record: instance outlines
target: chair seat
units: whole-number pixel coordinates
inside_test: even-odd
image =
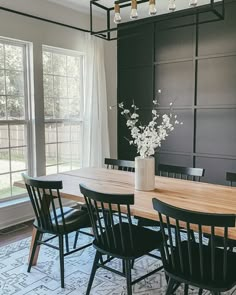
[[[228,257],[227,273],[226,280],[223,279],[223,258],[224,253],[223,249],[215,248],[215,277],[212,281],[211,274],[211,251],[209,246],[203,245],[202,250],[203,248],[204,274],[204,279],[201,278],[200,263],[199,244],[195,242],[191,242],[192,256],[193,273],[194,274],[190,275],[189,259],[188,252],[188,245],[187,240],[181,243],[182,247],[182,251],[184,259],[184,273],[181,269],[178,247],[173,250],[174,254],[175,268],[173,268],[168,265],[164,266],[167,273],[175,274],[176,278],[182,279],[191,285],[195,284],[205,289],[212,289],[216,288],[225,291],[231,289],[235,285],[236,281],[236,274],[235,270],[236,264],[236,253],[231,252],[227,253]]]
[[[72,209],[74,208],[68,207],[63,207],[64,218],[65,222],[65,229],[63,226],[63,221],[60,209],[56,209],[56,212],[58,224],[58,228],[55,220],[52,213],[52,220],[53,232],[56,233],[61,233],[61,234],[65,233],[69,233],[77,230],[82,228],[91,227],[91,225],[88,213],[84,210]],[[37,220],[34,221],[34,226],[38,228],[39,228]],[[48,229],[51,231],[51,228]]]
[[[134,259],[142,256],[160,247],[162,240],[162,236],[160,232],[155,231],[145,228],[139,227],[135,225],[131,226],[132,230],[133,242],[134,247],[132,247],[130,242],[129,227],[129,223],[122,222],[121,224],[125,242],[125,249],[122,248],[122,242],[120,232],[120,225],[116,224],[113,229],[109,228],[106,232],[103,233],[103,238],[105,242],[107,233],[112,239],[113,245],[103,247],[96,239],[94,242],[94,247],[102,252],[105,252],[114,257]],[[117,243],[116,246],[113,238],[113,232],[116,238]]]

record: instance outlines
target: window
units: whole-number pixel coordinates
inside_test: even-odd
[[[81,117],[83,102],[83,96],[84,92],[83,85],[83,61],[84,57],[79,53],[67,50],[43,46],[43,62],[44,84],[44,104],[45,126],[45,140],[46,162],[46,174],[56,173],[75,169],[80,167],[80,138],[82,118]]]
[[[29,88],[28,77],[28,48],[29,44],[18,41],[9,40],[0,38],[0,200],[16,196],[18,196],[26,191],[24,190],[13,186],[14,181],[21,180],[21,173],[28,170],[29,156],[28,151],[30,144],[28,143],[30,112],[28,97]]]

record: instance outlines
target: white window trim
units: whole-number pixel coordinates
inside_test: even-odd
[[[0,120],[0,124],[2,125],[15,124],[13,125],[22,124],[27,124],[27,163],[28,167],[26,167],[30,175],[34,174],[36,169],[35,154],[35,126],[33,126],[34,117],[34,113],[33,109],[34,105],[33,94],[33,51],[33,43],[31,42],[15,39],[3,37],[0,37],[0,42],[11,45],[20,46],[24,47],[24,80],[25,100],[26,116],[25,120]],[[26,197],[28,195],[25,193],[18,195],[7,197],[0,199],[0,204],[11,201],[15,201]]]

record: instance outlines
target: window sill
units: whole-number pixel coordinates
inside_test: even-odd
[[[30,201],[28,196],[24,196],[26,197],[17,198],[19,199],[8,200],[0,202],[0,209],[13,206],[18,205],[24,203],[28,203]]]

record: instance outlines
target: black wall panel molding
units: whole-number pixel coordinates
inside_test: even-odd
[[[226,11],[225,20],[220,22],[195,26],[164,30],[157,25],[144,26],[138,37],[118,40],[118,102],[122,101],[122,97],[127,97],[127,106],[131,105],[133,100],[140,108],[142,119],[147,122],[150,118],[153,96],[159,88],[163,91],[160,97],[160,112],[168,111],[169,102],[175,100],[174,110],[184,122],[184,126],[177,126],[175,130],[163,144],[161,149],[156,153],[156,163],[160,162],[175,165],[202,167],[206,169],[206,175],[202,181],[221,184],[226,184],[225,177],[226,171],[236,171],[236,59],[236,2],[234,1],[226,4]],[[118,157],[122,159],[133,159],[136,155],[136,149],[130,146],[123,136],[130,137],[123,117],[118,114]]]

